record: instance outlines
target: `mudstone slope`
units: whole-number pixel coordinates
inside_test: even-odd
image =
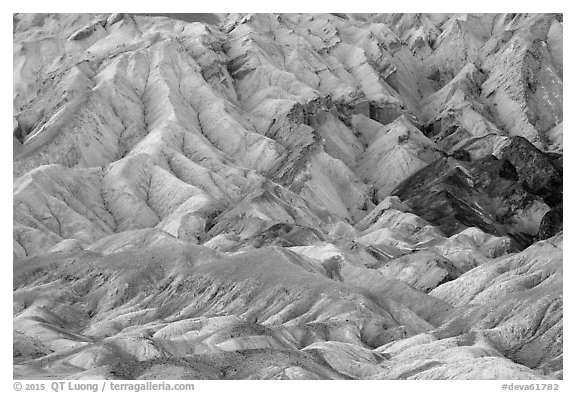
[[[15,378],[134,379],[562,379],[562,296],[562,132],[562,14],[162,14],[18,14],[14,16],[13,91],[13,353]]]

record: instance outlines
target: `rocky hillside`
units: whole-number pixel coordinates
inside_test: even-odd
[[[562,14],[162,14],[18,14],[14,16],[13,77],[13,132],[14,378],[165,379],[562,379],[562,285],[563,75]]]

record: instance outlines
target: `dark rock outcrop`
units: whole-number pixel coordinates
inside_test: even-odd
[[[546,213],[542,219],[539,230],[538,235],[539,240],[547,239],[555,235],[563,230],[563,210],[562,203],[553,207],[550,211]]]
[[[557,188],[561,186],[561,180],[556,169],[542,153],[523,138],[515,140],[514,145],[520,145],[519,149],[508,146],[500,159],[490,155],[475,161],[460,160],[450,157],[437,160],[403,182],[393,193],[410,206],[418,215],[440,227],[447,235],[452,235],[466,227],[477,227],[491,234],[511,236],[522,249],[538,238],[539,226],[538,214],[543,215],[548,209],[544,202],[548,202],[548,206],[554,206],[557,199],[561,200],[561,192],[557,195]],[[523,220],[524,215],[535,217],[538,223]]]
[[[514,165],[520,181],[525,189],[530,193],[541,197],[551,208],[562,202],[563,193],[562,184],[562,172],[550,157],[538,149],[526,139],[520,136],[516,136],[511,138],[510,142],[501,152],[503,158],[507,159]]]

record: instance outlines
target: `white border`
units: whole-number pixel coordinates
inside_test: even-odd
[[[571,175],[574,168],[574,154],[575,140],[573,86],[572,73],[574,62],[573,39],[574,25],[567,1],[497,1],[493,0],[467,1],[365,1],[335,2],[302,0],[278,1],[231,1],[205,2],[164,0],[155,2],[123,2],[108,0],[89,2],[56,0],[44,2],[36,0],[19,2],[6,0],[2,7],[0,30],[1,48],[6,57],[2,63],[3,92],[2,96],[2,122],[5,126],[5,142],[0,143],[0,172],[2,188],[1,196],[5,214],[0,226],[0,238],[3,267],[0,276],[0,315],[6,316],[1,326],[0,391],[13,392],[12,369],[12,306],[12,222],[11,218],[12,194],[8,189],[12,175],[12,145],[7,134],[12,124],[12,97],[11,86],[12,64],[8,58],[12,52],[12,13],[17,12],[132,12],[258,12],[324,12],[328,11],[353,12],[561,12],[569,23],[565,25],[564,36],[569,44],[564,55],[564,106],[569,109],[565,117],[564,138],[565,149],[568,153],[564,161],[566,201],[564,225],[567,250],[564,265],[566,279],[564,317],[564,381],[550,381],[560,385],[560,391],[576,391],[574,354],[574,340],[571,335],[574,330],[574,292],[571,280],[576,278],[576,272],[573,243],[574,231],[571,227],[574,215],[574,208],[569,202],[574,195],[574,181]],[[195,381],[197,391],[242,391],[270,393],[271,389],[285,391],[298,389],[303,391],[328,389],[340,392],[351,390],[372,391],[407,391],[478,392],[500,392],[502,384],[512,381],[290,381]],[[518,385],[530,382],[513,381]]]

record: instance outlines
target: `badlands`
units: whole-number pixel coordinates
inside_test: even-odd
[[[20,379],[563,379],[563,234],[562,230],[563,160],[563,14],[14,14],[13,24],[13,376]]]

